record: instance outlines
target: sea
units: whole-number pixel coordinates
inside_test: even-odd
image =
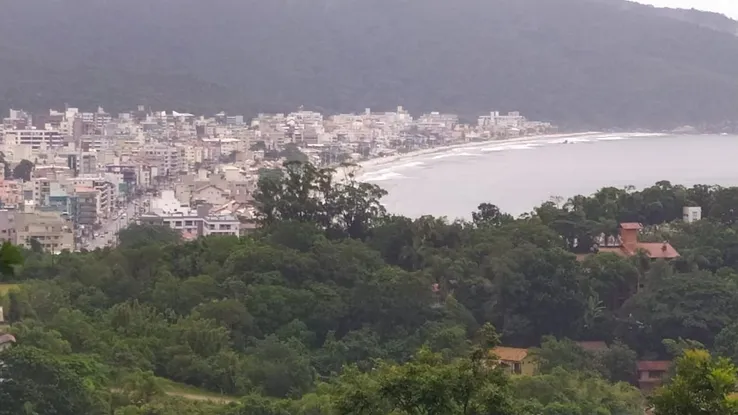
[[[738,185],[738,135],[672,135],[631,133],[627,134],[591,134],[534,138],[469,144],[415,155],[410,154],[387,162],[367,163],[357,176],[360,180],[376,184],[389,192],[382,201],[390,213],[414,217],[429,215],[468,219],[480,203],[492,203],[515,216],[528,212],[545,201],[564,199],[579,194],[588,195],[605,186],[644,188],[662,180],[690,186],[696,184]]]

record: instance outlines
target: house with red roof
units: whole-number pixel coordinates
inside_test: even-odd
[[[671,365],[671,361],[637,361],[638,384],[639,388],[645,393],[650,393],[662,384]]]
[[[537,370],[537,362],[534,356],[529,353],[528,349],[521,348],[505,347],[499,346],[491,350],[491,352],[499,362],[499,363],[509,374],[514,375],[533,376]]]
[[[664,259],[668,260],[676,258],[680,256],[674,247],[666,241],[657,243],[641,242],[638,241],[638,235],[643,227],[640,223],[621,223],[619,227],[620,244],[616,246],[599,247],[597,252],[609,252],[624,256],[633,256],[639,251],[643,251],[652,259]]]

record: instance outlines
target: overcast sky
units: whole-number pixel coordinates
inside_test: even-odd
[[[738,0],[636,0],[641,3],[651,4],[662,7],[692,8],[723,13],[733,18],[738,19]]]

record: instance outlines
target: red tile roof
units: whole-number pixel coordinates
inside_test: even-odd
[[[620,228],[624,229],[625,230],[639,230],[643,228],[643,226],[639,223],[637,223],[633,222],[629,223],[625,222],[627,223],[620,223]]]
[[[614,253],[623,256],[632,256],[639,250],[644,250],[651,259],[671,259],[679,257],[680,255],[676,249],[668,243],[646,243],[638,242],[634,250],[631,251],[622,246],[618,247],[605,247],[599,248],[599,253]]]
[[[671,259],[676,258],[680,256],[678,252],[668,243],[642,243],[638,242],[636,250],[645,250],[648,254],[650,258],[658,259],[660,258],[667,259]]]
[[[604,350],[608,348],[606,342],[602,341],[580,341],[576,343],[583,349],[587,351],[597,351]]]
[[[491,351],[502,361],[506,361],[519,362],[523,360],[527,357],[528,353],[527,349],[507,347],[496,347]]]
[[[637,368],[639,372],[644,371],[664,371],[662,372],[668,371],[671,365],[671,361],[637,361]]]

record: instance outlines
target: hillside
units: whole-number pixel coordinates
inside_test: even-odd
[[[327,111],[356,111],[368,107],[388,109],[401,104],[415,112],[437,109],[472,116],[494,109],[521,110],[533,117],[573,127],[670,128],[687,124],[713,123],[738,119],[738,38],[730,34],[647,10],[655,9],[619,1],[550,0],[317,0],[308,2],[296,0],[78,0],[70,3],[51,0],[27,0],[6,5],[0,23],[0,109],[10,106],[39,109],[71,103],[91,109],[100,104],[113,111],[142,103],[191,111],[229,111],[251,114],[261,111],[291,110],[300,105]]]
[[[724,32],[738,36],[738,21],[732,19],[722,14],[698,11],[693,9],[660,8],[660,12],[672,18],[692,23],[715,30]]]

